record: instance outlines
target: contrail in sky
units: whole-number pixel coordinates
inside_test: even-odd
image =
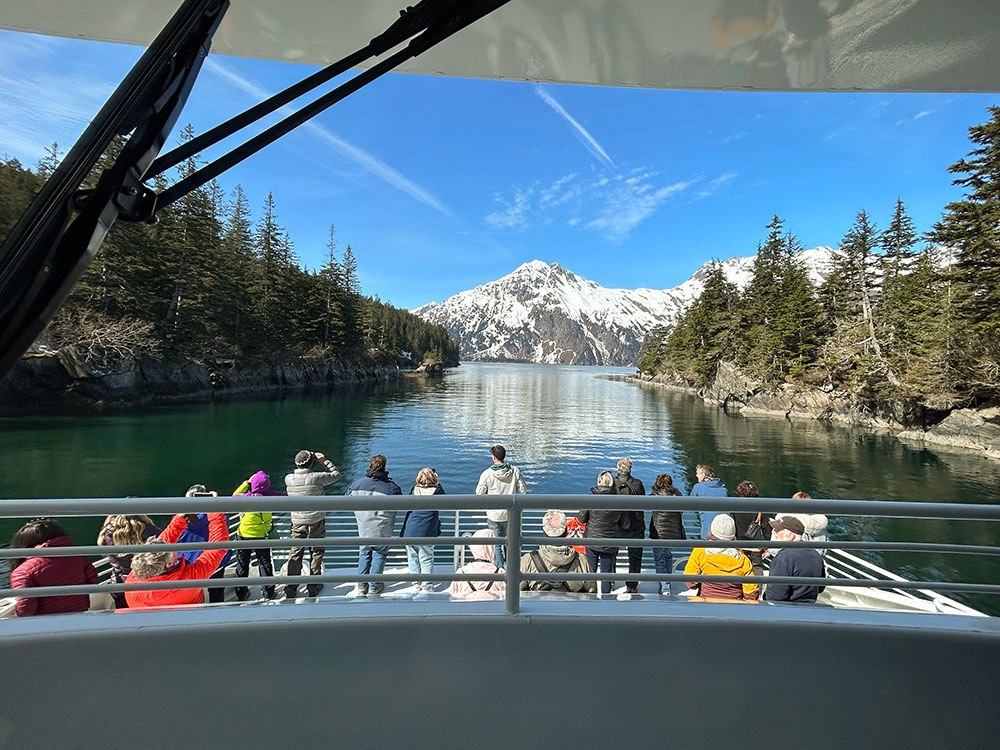
[[[361,148],[337,135],[328,128],[314,121],[309,121],[304,126],[309,131],[343,157],[353,162],[369,173],[420,202],[452,218],[456,218],[454,213],[434,195],[406,177],[386,163]],[[217,60],[210,57],[205,61],[205,67],[231,84],[259,100],[267,99],[271,94]],[[294,109],[287,105],[281,111],[289,115]]]
[[[606,166],[612,169],[616,168],[613,160],[586,128],[585,128],[574,118],[544,89],[540,86],[536,86],[535,91],[541,99],[549,105],[552,109],[569,123],[581,139],[588,151]]]

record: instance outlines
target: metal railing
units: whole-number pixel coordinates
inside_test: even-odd
[[[178,513],[324,510],[330,514],[375,509],[459,511],[508,510],[508,528],[506,537],[477,537],[476,544],[505,544],[508,548],[507,569],[499,574],[340,573],[336,574],[239,578],[236,586],[260,585],[443,581],[505,581],[505,612],[516,615],[520,610],[520,584],[525,581],[632,581],[779,584],[855,587],[924,592],[948,591],[981,594],[1000,594],[1000,584],[905,580],[889,573],[889,579],[836,577],[811,578],[714,575],[689,575],[681,573],[526,573],[520,567],[522,553],[536,546],[666,547],[674,550],[701,547],[757,549],[763,546],[774,549],[795,548],[929,552],[953,554],[1000,555],[1000,546],[942,543],[831,540],[823,541],[729,541],[694,539],[592,538],[525,536],[523,529],[525,515],[553,508],[711,512],[820,513],[831,515],[984,521],[1000,521],[1000,505],[912,502],[769,498],[714,498],[670,496],[547,495],[482,496],[466,495],[343,497],[253,497],[8,500],[0,502],[0,517],[57,517],[136,513],[159,515]],[[439,545],[452,548],[470,544],[469,537],[352,537],[262,539],[160,544],[156,551],[263,548]],[[0,597],[39,597],[129,591],[204,588],[235,585],[232,579],[200,579],[177,581],[140,581],[132,583],[59,586],[0,590]],[[0,550],[0,558],[56,557],[74,555],[100,556],[150,551],[147,545],[83,546]]]

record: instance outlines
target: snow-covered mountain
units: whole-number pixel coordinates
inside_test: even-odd
[[[687,281],[671,289],[609,289],[581,277],[557,264],[532,260],[499,279],[456,294],[441,303],[431,302],[411,311],[430,322],[444,326],[460,345],[462,359],[488,361],[523,361],[554,364],[607,365],[634,365],[645,334],[656,325],[670,325],[700,295],[709,264],[702,266]],[[815,283],[825,278],[836,250],[819,246],[801,254]],[[721,263],[728,279],[743,288],[751,278],[752,256],[731,259]]]

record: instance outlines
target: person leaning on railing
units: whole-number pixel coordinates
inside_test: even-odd
[[[585,525],[584,538],[617,538],[621,536],[624,511],[614,510],[583,510],[578,513],[577,519]],[[589,542],[586,546],[586,556],[592,571],[604,573],[615,572],[618,547],[592,546]],[[602,471],[598,476],[597,485],[591,488],[591,494],[600,495],[615,495],[614,476],[608,471]],[[601,581],[601,593],[608,594],[611,590],[611,581]]]
[[[369,467],[365,477],[354,481],[344,495],[377,496],[402,495],[401,488],[388,476],[386,456],[378,454],[370,459]],[[370,506],[355,512],[360,537],[391,537],[394,529],[396,511],[379,509]],[[359,575],[373,574],[377,575],[383,572],[389,548],[388,544],[375,547],[363,544],[359,549],[359,558],[358,571]],[[366,582],[359,582],[355,592],[357,596],[380,595],[386,586],[381,580],[370,585]]]
[[[132,560],[132,570],[125,582],[131,583],[141,581],[174,581],[208,579],[216,570],[227,553],[227,549],[209,550],[203,551],[194,563],[190,563],[176,552],[151,550],[147,552],[137,553]],[[202,588],[125,592],[129,608],[143,608],[197,604],[203,604],[205,599]],[[177,542],[188,526],[188,517],[178,513],[159,536],[146,540],[154,549],[157,544],[172,544]],[[220,542],[229,540],[226,515],[222,513],[208,513],[209,533],[208,541]]]

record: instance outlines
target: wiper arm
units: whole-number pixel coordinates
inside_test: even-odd
[[[400,12],[400,18],[361,49],[171,151],[157,158],[185,103],[230,0],[185,0],[49,179],[0,248],[0,377],[4,376],[45,327],[97,253],[104,238],[116,220],[155,221],[156,210],[168,206],[406,60],[417,56],[510,0],[423,0]],[[371,58],[409,40],[407,46],[157,195],[144,182],[264,117],[307,92]],[[79,189],[117,135],[131,133],[114,164],[103,172],[94,189]]]

